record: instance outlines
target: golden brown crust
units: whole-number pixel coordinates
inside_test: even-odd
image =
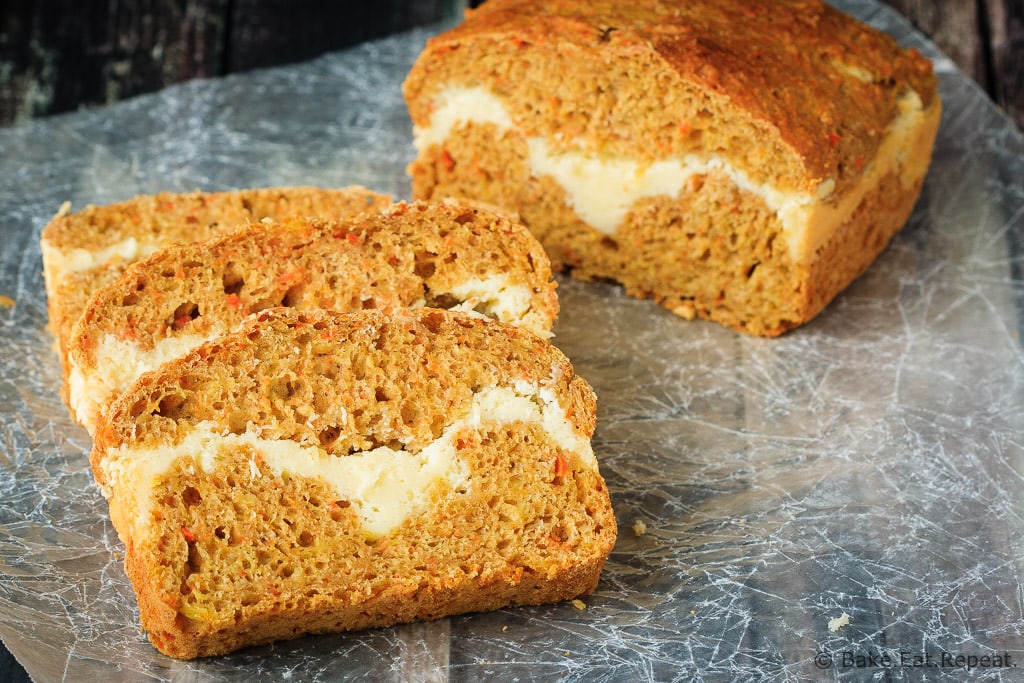
[[[221,452],[212,470],[189,459],[176,459],[170,469],[130,485],[151,490],[153,504],[144,536],[134,536],[138,512],[125,508],[127,494],[105,476],[130,447],[172,443],[200,422],[234,433],[256,424],[262,438],[318,444],[336,457],[387,443],[415,453],[464,412],[467,398],[484,386],[523,384],[544,387],[558,397],[575,434],[589,441],[597,419],[594,394],[561,353],[542,339],[518,328],[433,308],[390,317],[377,310],[345,314],[274,309],[256,314],[240,332],[211,342],[145,376],[119,399],[97,435],[91,461],[99,483],[110,488],[111,516],[126,545],[126,569],[137,593],[143,625],[152,641],[163,653],[184,658],[221,654],[244,646],[310,633],[357,629],[502,607],[560,601],[593,591],[617,530],[607,490],[595,466],[540,425],[523,421],[464,425],[451,437],[471,474],[459,490],[438,493],[428,511],[413,516],[379,538],[368,540],[357,515],[323,479],[301,476],[280,476],[245,446]]]
[[[910,89],[918,92],[926,110],[937,96],[931,63],[914,50],[904,50],[890,37],[817,0],[781,0],[753,3],[743,0],[716,0],[712,3],[612,2],[582,3],[571,0],[497,0],[468,12],[466,22],[430,40],[404,86],[413,121],[421,126],[430,118],[428,89],[436,85],[430,72],[454,51],[471,49],[487,55],[486,62],[529,63],[532,70],[538,60],[578,62],[615,71],[614,90],[606,93],[625,119],[601,122],[612,130],[621,125],[636,129],[636,121],[665,118],[660,112],[673,112],[672,123],[646,132],[633,141],[654,157],[666,151],[685,152],[693,147],[696,138],[719,137],[717,147],[728,148],[731,129],[744,126],[778,142],[769,148],[774,162],[785,169],[789,186],[812,191],[824,179],[835,178],[839,193],[875,153],[884,132],[898,112],[898,99]],[[537,122],[555,120],[574,122],[579,116],[616,115],[602,99],[587,103],[574,94],[565,99],[553,80],[544,82],[551,96],[522,98],[518,105],[535,113],[521,116]],[[465,85],[489,85],[496,93],[520,83],[514,76],[478,68],[461,75]],[[681,89],[701,94],[695,103],[673,102],[668,96]],[[580,119],[579,127],[585,131],[593,123]],[[546,76],[572,72],[561,67]],[[629,64],[619,72],[616,63]]]
[[[129,200],[107,205],[90,205],[79,211],[59,214],[44,227],[40,239],[60,251],[79,249],[96,252],[130,238],[141,242],[167,244],[207,240],[246,224],[268,218],[278,221],[313,216],[340,218],[387,206],[391,198],[357,186],[335,189],[298,186],[290,187],[254,188],[217,192],[161,193],[137,196]]]

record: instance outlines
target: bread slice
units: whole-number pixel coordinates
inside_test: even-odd
[[[238,328],[249,313],[274,306],[347,310],[455,306],[527,328],[548,338],[559,307],[549,262],[540,244],[526,228],[483,208],[462,204],[398,203],[383,211],[339,221],[295,220],[274,224],[259,224],[212,241],[168,247],[129,267],[119,279],[96,293],[74,327],[69,343],[68,403],[77,420],[92,432],[98,415],[115,396],[141,374],[203,342]]]
[[[416,199],[464,196],[514,209],[542,241],[556,269],[568,269],[580,279],[610,278],[621,282],[629,294],[654,300],[686,318],[703,317],[754,335],[776,335],[809,321],[876,258],[911,213],[928,167],[941,109],[931,64],[914,50],[902,50],[893,39],[817,0],[590,3],[579,0],[488,0],[460,25],[430,40],[405,80],[404,93],[413,123],[418,156],[409,167]]]
[[[207,240],[266,218],[282,220],[292,217],[320,216],[333,219],[346,217],[389,205],[392,198],[357,186],[336,189],[301,187],[257,188],[223,192],[160,193],[153,195],[141,195],[127,201],[101,206],[88,206],[81,211],[71,212],[69,203],[42,229],[41,240],[44,279],[48,298],[49,326],[56,338],[64,375],[67,380],[67,344],[72,328],[94,291],[116,279],[127,265],[171,244]]]
[[[560,601],[593,591],[616,536],[616,523],[590,442],[595,425],[595,394],[560,351],[530,331],[458,312],[430,308],[390,315],[374,310],[345,313],[272,308],[254,315],[236,332],[205,344],[143,376],[116,400],[97,430],[90,463],[108,500],[111,518],[126,547],[125,566],[137,594],[143,627],[157,649],[178,659],[212,655],[301,634],[359,629],[509,606]]]

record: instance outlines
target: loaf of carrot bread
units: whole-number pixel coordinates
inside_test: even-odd
[[[807,322],[871,264],[910,215],[928,167],[941,109],[931,64],[915,51],[901,49],[891,38],[817,0],[801,0],[589,3],[578,0],[488,0],[459,26],[430,40],[403,84],[419,156],[409,166],[415,198],[466,196],[516,210],[545,246],[554,266],[583,279],[614,278],[632,295],[652,298],[685,318],[705,317],[750,334],[773,336]]]
[[[321,216],[327,218],[342,218],[385,206],[392,201],[389,197],[355,186],[339,189],[324,189],[309,187],[261,188],[226,192],[141,195],[126,201],[108,205],[88,207],[72,213],[68,204],[42,229],[41,244],[50,329],[56,337],[65,379],[67,375],[67,344],[72,328],[94,291],[116,279],[127,265],[171,244],[207,240],[264,218],[282,220],[291,217]]]
[[[385,311],[426,306],[463,309],[523,327],[548,338],[559,307],[549,262],[540,244],[526,228],[484,208],[463,203],[398,203],[386,209],[339,221],[304,219],[255,225],[212,241],[171,246],[131,265],[117,281],[97,291],[73,328],[69,344],[68,403],[77,420],[92,432],[99,412],[137,376],[203,342],[236,329],[249,313],[276,306],[354,310],[373,308]]]
[[[543,338],[521,328],[459,312],[430,308],[390,315],[373,310],[345,313],[277,308],[254,314],[240,330],[205,344],[147,374],[121,395],[100,421],[91,458],[93,471],[109,503],[111,519],[126,547],[125,566],[137,595],[143,628],[159,650],[179,659],[210,655],[306,633],[342,631],[503,607],[560,601],[593,591],[616,536],[616,523],[590,442],[595,425],[595,395],[562,354]]]

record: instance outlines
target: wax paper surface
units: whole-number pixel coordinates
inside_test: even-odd
[[[356,183],[403,198],[410,192],[404,166],[412,159],[411,128],[398,88],[427,37],[442,27],[407,33],[301,64],[212,81],[198,81],[106,108],[70,114],[0,131],[0,292],[15,303],[0,307],[0,636],[36,681],[389,681],[564,680],[571,681],[1024,680],[1024,358],[1020,335],[1024,305],[1024,144],[1020,134],[967,78],[899,17],[871,2],[850,0],[839,5],[935,60],[945,109],[932,167],[913,218],[873,267],[812,323],[777,340],[745,337],[710,323],[684,321],[611,285],[560,281],[562,311],[554,340],[599,393],[599,420],[594,446],[615,507],[621,534],[597,590],[580,609],[570,603],[508,610],[359,633],[306,638],[199,662],[176,662],[157,653],[138,630],[136,602],[121,565],[123,552],[88,468],[89,436],[70,419],[59,398],[60,372],[47,326],[38,232],[65,200],[75,208],[121,200],[140,193],[298,184],[339,186]],[[831,630],[830,621],[846,614],[850,624]]]

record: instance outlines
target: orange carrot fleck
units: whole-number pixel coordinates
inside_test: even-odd
[[[563,477],[568,471],[568,467],[564,458],[560,455],[556,455],[554,466],[554,474],[556,479]]]

